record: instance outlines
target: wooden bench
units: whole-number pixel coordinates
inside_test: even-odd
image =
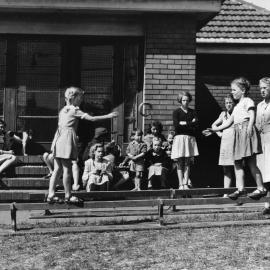
[[[241,197],[236,200],[233,200],[225,198],[216,198],[214,195],[227,193],[228,189],[193,189],[186,191],[170,189],[172,190],[155,191],[119,192],[97,192],[85,193],[91,201],[85,201],[80,204],[51,204],[39,202],[31,203],[32,202],[20,203],[13,202],[9,204],[5,203],[0,204],[0,211],[10,211],[12,229],[17,232],[17,211],[24,211],[41,210],[48,211],[59,210],[63,209],[67,210],[74,209],[122,208],[137,207],[157,207],[157,215],[161,226],[165,225],[164,218],[164,207],[169,206],[173,208],[177,206],[212,205],[212,206],[219,205],[234,204],[239,206],[244,204],[257,202],[247,197]],[[199,195],[208,194],[208,197],[204,198],[176,198],[187,194],[192,195]],[[270,197],[264,197],[259,200],[259,202],[270,202]],[[118,199],[120,195],[125,196],[123,200],[107,200],[108,198],[112,199],[113,198]],[[209,194],[213,194],[211,198]],[[158,194],[161,197],[157,197]]]

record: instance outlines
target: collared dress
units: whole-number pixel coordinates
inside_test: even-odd
[[[79,119],[83,119],[86,115],[86,113],[82,112],[79,108],[73,105],[67,105],[62,108],[59,114],[58,124],[58,128],[56,132],[52,143],[51,150],[54,157],[57,158],[76,160],[78,156],[78,147],[77,149],[78,139],[76,133],[76,131]]]
[[[244,97],[244,98],[240,100],[234,108],[232,113],[234,121],[234,132],[235,130],[234,139],[234,160],[241,160],[246,157],[249,157],[253,155],[258,154],[262,152],[261,144],[259,134],[257,128],[253,124],[252,131],[252,136],[248,136],[247,132],[249,121],[249,110],[254,110],[255,106],[254,101],[248,97]]]
[[[135,141],[130,142],[126,150],[127,155],[128,154],[131,154],[132,156],[136,156],[142,153],[146,153],[147,151],[147,147],[146,143],[142,142],[138,142],[134,140]],[[134,171],[142,172],[146,169],[144,168],[145,164],[145,160],[144,157],[142,157],[136,160],[137,161],[130,160],[129,164],[130,168],[130,171],[136,172]]]
[[[262,153],[257,155],[256,157],[257,161],[257,165],[259,168],[262,174],[263,182],[265,183],[270,182],[270,103],[266,103],[264,99],[262,102],[261,102],[257,105],[256,126],[258,128],[261,139],[262,147]]]
[[[112,179],[112,166],[110,162],[104,158],[103,157],[101,161],[96,161],[92,159],[88,159],[85,163],[84,171],[82,177],[83,182],[86,186],[87,191],[90,191],[90,185],[94,184],[99,186],[104,184]],[[103,172],[102,174],[100,173]]]

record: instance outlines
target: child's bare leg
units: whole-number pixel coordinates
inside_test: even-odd
[[[136,174],[134,181],[135,181],[135,188],[132,190],[136,190],[140,191],[141,190],[141,186],[142,172],[137,171]]]
[[[72,169],[72,165],[71,160],[67,159],[61,159],[61,161],[63,169],[63,182],[65,193],[65,198],[70,198],[71,196],[71,185]]]
[[[238,189],[239,190],[243,190],[245,185],[244,182],[244,170],[242,160],[239,160],[235,161],[235,170],[236,182],[236,186]]]
[[[79,169],[78,162],[76,161],[72,161],[72,174],[74,183],[73,184],[72,189],[75,191],[79,190],[80,186],[79,183]]]
[[[118,189],[118,187],[125,183],[125,182],[131,178],[127,177],[124,177],[124,174],[116,184],[115,184],[113,188]]]
[[[262,191],[265,190],[263,183],[263,181],[261,173],[259,169],[256,164],[256,157],[254,156],[252,156],[247,159],[247,163],[250,169],[252,175],[256,182],[257,188]]]
[[[224,188],[229,188],[231,185],[233,174],[232,175],[232,170],[230,166],[223,166],[224,180]]]
[[[55,189],[56,183],[59,177],[60,177],[60,173],[62,172],[62,168],[61,161],[57,158],[55,158],[54,163],[54,169],[50,179],[49,188],[49,192],[48,197],[52,198],[55,194]]]
[[[53,171],[53,165],[51,161],[51,158],[49,153],[45,152],[43,155],[43,159],[45,163],[48,168],[50,173],[54,172]]]
[[[15,164],[17,160],[16,156],[12,155],[9,155],[11,156],[0,165],[0,173],[1,173],[6,169],[13,164]]]
[[[26,146],[28,139],[29,141],[29,136],[27,132],[25,130],[22,134],[22,151],[24,156],[28,155],[26,153]]]
[[[189,189],[188,184],[188,182],[190,174],[190,158],[185,158],[184,161],[183,179],[183,183],[184,189]]]
[[[177,174],[179,182],[179,189],[182,189],[183,187],[183,181],[184,177],[183,172],[184,162],[183,158],[179,158],[181,159],[178,159],[177,164]]]

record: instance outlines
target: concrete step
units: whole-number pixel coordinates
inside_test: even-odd
[[[16,176],[43,176],[48,174],[49,172],[48,168],[46,166],[42,165],[24,165],[22,166],[18,166],[14,168],[14,172]]]
[[[40,165],[44,164],[44,162],[42,156],[38,155],[31,155],[27,156],[17,156],[17,158],[19,162],[19,163],[24,164],[33,164]]]
[[[20,190],[0,190],[0,203],[7,202],[43,202],[45,197],[45,195],[47,192],[47,190],[36,190],[32,189],[24,190],[18,189]]]
[[[40,177],[18,177],[16,178],[4,178],[0,180],[0,185],[2,188],[9,189],[48,189],[49,185],[49,179],[44,179]]]

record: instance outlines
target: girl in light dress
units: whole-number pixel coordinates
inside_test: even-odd
[[[270,188],[270,77],[263,77],[259,82],[260,91],[263,99],[257,106],[256,123],[256,127],[258,128],[261,139],[262,147],[262,153],[256,156],[257,160],[257,165],[261,171],[264,185],[269,192]],[[270,214],[270,206],[268,202],[265,205],[264,214]]]
[[[104,148],[102,144],[95,144],[90,148],[89,159],[85,161],[85,165],[84,170],[82,177],[83,182],[86,187],[86,191],[89,192],[95,190],[108,191],[110,182],[113,178],[112,173],[112,165],[108,160],[104,158]]]
[[[258,199],[266,195],[267,192],[263,185],[262,176],[260,171],[256,164],[256,155],[262,152],[259,135],[255,125],[255,106],[254,101],[247,96],[250,88],[250,84],[248,80],[242,77],[232,80],[231,86],[233,98],[238,101],[229,119],[221,125],[217,127],[211,127],[210,131],[218,132],[230,127],[233,123],[234,127],[234,161],[237,190],[228,196],[232,199],[236,199],[242,195],[246,195],[244,177],[244,162],[249,166],[251,173],[257,184],[257,189],[247,195],[251,198]]]
[[[84,93],[82,89],[75,87],[68,87],[65,92],[65,96],[66,106],[63,107],[59,113],[58,128],[54,137],[51,148],[54,159],[54,169],[52,175],[50,179],[49,190],[48,195],[46,199],[48,203],[59,203],[63,201],[55,195],[55,189],[56,181],[60,176],[61,173],[63,173],[63,182],[65,193],[65,203],[79,203],[81,200],[77,197],[71,194],[71,188],[72,160],[77,160],[78,156],[77,141],[76,130],[79,119],[84,119],[90,121],[95,121],[117,117],[117,113],[114,112],[106,115],[98,116],[92,116],[84,112],[79,109],[79,105],[81,104]]]
[[[199,155],[197,144],[195,136],[198,123],[198,119],[194,110],[189,108],[189,105],[193,97],[187,92],[180,92],[178,96],[178,102],[180,103],[180,107],[173,112],[173,122],[175,130],[175,135],[172,147],[171,155],[171,159],[174,160],[177,166],[177,172],[179,183],[179,189],[189,189],[188,183],[189,183],[190,170],[191,162],[194,157]]]
[[[224,177],[224,188],[230,188],[233,177],[234,161],[233,151],[234,141],[234,129],[232,124],[229,128],[225,129],[221,132],[217,132],[217,135],[221,137],[220,149],[219,160],[218,164],[223,167]],[[224,99],[225,107],[226,110],[221,112],[217,120],[212,124],[212,128],[218,127],[220,125],[224,123],[229,119],[231,115],[235,105],[235,101],[233,98],[232,94],[228,94]],[[213,134],[206,129],[203,133],[206,136]],[[224,194],[225,199],[229,194]]]

